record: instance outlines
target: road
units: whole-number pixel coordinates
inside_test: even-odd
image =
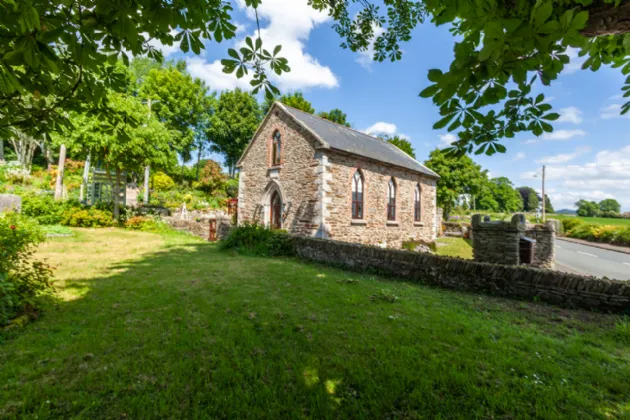
[[[630,280],[630,255],[626,254],[565,241],[556,240],[556,269],[562,271],[604,277],[621,280]]]

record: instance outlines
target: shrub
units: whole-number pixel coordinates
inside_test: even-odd
[[[569,234],[569,232],[579,225],[585,224],[586,223],[582,220],[578,218],[568,218],[570,219],[566,219],[562,220],[562,225],[565,233]]]
[[[199,181],[193,184],[194,188],[201,190],[211,195],[216,193],[225,189],[225,185],[227,181],[227,176],[222,171],[220,164],[209,159],[201,172]]]
[[[25,218],[15,213],[0,213],[0,325],[4,325],[12,318],[21,313],[34,310],[36,306],[36,298],[50,290],[51,286],[50,281],[52,273],[47,264],[32,259],[36,246],[44,240],[45,236],[34,220]]]
[[[630,227],[620,228],[614,240],[615,243],[621,245],[630,246]]]
[[[128,229],[132,230],[155,233],[163,233],[167,232],[171,230],[169,226],[165,223],[156,218],[140,216],[136,216],[127,220],[124,226]]]
[[[113,218],[112,213],[106,210],[99,210],[95,208],[84,209],[80,208],[71,208],[64,212],[61,224],[64,225],[74,227],[110,227],[116,225],[117,223]]]
[[[79,206],[78,201],[69,201],[63,202],[55,201],[53,197],[54,196],[43,194],[38,195],[33,193],[22,194],[22,214],[33,218],[43,225],[50,225],[59,224],[62,220],[65,211],[72,207]]]
[[[221,249],[235,249],[239,251],[250,255],[267,256],[290,256],[294,254],[293,248],[288,235],[285,231],[279,230],[273,230],[261,225],[253,223],[246,223],[241,226],[236,227],[232,229],[228,237],[220,243]]]
[[[236,198],[238,195],[239,184],[239,180],[236,178],[232,178],[227,181],[227,182],[225,186],[225,191],[226,193],[229,198]]]
[[[171,177],[166,174],[162,172],[157,172],[152,179],[152,188],[157,191],[167,191],[172,189],[175,187],[175,183]]]

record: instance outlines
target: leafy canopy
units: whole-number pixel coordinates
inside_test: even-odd
[[[336,123],[347,127],[351,127],[351,124],[347,120],[347,116],[341,109],[335,108],[328,112],[323,111],[316,114],[320,117]]]
[[[234,174],[235,166],[258,127],[261,115],[258,102],[253,95],[236,88],[234,91],[227,91],[222,93],[219,98],[215,113],[211,117],[207,135],[212,142],[211,151],[221,153],[225,156],[225,164],[230,168],[230,175]]]
[[[415,159],[415,151],[411,143],[407,140],[398,136],[390,137],[386,135],[378,137],[392,144],[397,147],[402,151],[410,156]]]

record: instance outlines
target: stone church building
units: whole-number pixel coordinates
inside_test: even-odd
[[[256,222],[294,233],[351,242],[399,248],[403,241],[412,239],[433,240],[436,235],[436,183],[438,175],[394,146],[382,140],[276,102],[270,110],[237,164],[240,170],[238,212],[238,223]]]

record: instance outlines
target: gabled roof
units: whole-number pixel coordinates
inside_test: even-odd
[[[352,129],[291,107],[276,101],[265,120],[271,113],[276,106],[280,108],[314,136],[321,144],[321,148],[336,150],[404,168],[430,177],[439,178],[437,174],[402,151],[397,147],[383,140]],[[246,149],[241,160],[246,155]]]

